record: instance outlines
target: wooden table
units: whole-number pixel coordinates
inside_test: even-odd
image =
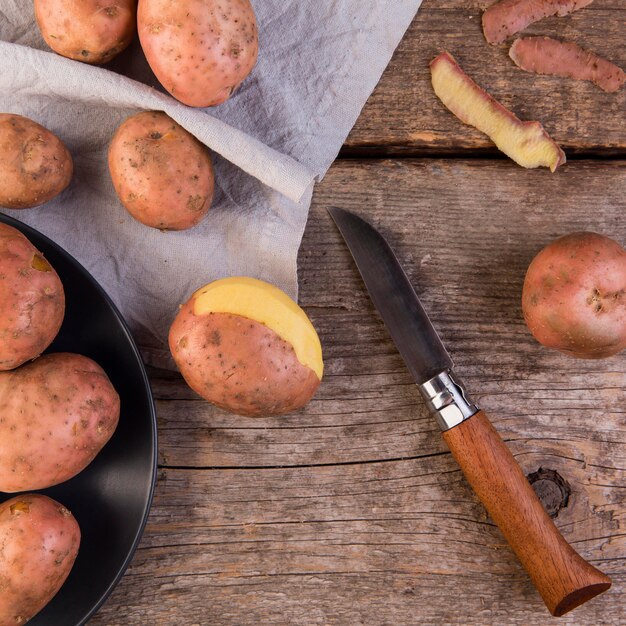
[[[556,471],[572,489],[566,506],[557,513],[556,524],[579,552],[613,578],[612,590],[558,621],[567,625],[626,624],[626,357],[595,362],[575,360],[544,349],[532,339],[521,317],[520,296],[526,266],[539,249],[556,236],[584,228],[602,232],[626,244],[626,122],[626,90],[607,95],[590,84],[529,75],[514,68],[504,47],[488,47],[480,31],[480,13],[490,0],[426,0],[336,162],[316,192],[300,255],[301,301],[318,329],[324,348],[327,375],[314,400],[303,411],[285,418],[252,420],[229,415],[198,399],[176,375],[153,371],[152,381],[158,407],[160,443],[159,476],[154,505],[143,541],[126,576],[91,624],[114,625],[261,625],[548,624],[550,617],[516,559],[459,472],[367,296],[348,253],[324,209],[333,204],[358,211],[378,225],[392,243],[449,348],[461,374],[528,474],[543,468]],[[461,124],[434,98],[427,65],[440,49],[449,49],[472,76],[524,119],[539,119],[566,150],[571,162],[556,173],[523,170],[496,152],[484,136]],[[626,67],[626,7],[621,0],[599,0],[568,18],[550,18],[527,30],[534,34],[550,34],[576,40]],[[540,483],[551,507],[562,504],[560,491],[549,478]]]

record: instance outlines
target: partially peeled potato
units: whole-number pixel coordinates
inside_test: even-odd
[[[170,329],[169,342],[171,352],[183,376],[191,388],[211,403],[236,414],[260,417],[290,413],[306,405],[319,386],[323,373],[322,349],[318,336],[306,313],[282,291],[269,283],[246,277],[236,277],[215,281],[198,290],[181,308]]]

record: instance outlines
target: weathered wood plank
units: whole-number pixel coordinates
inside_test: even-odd
[[[623,153],[626,147],[626,128],[623,121],[626,108],[626,88],[615,94],[606,94],[590,83],[530,74],[519,70],[508,57],[509,43],[493,47],[486,43],[481,30],[481,12],[493,0],[424,0],[423,4],[376,90],[369,100],[346,143],[343,153],[362,154],[367,152],[406,153],[462,153],[468,150],[495,153],[488,139],[480,133],[462,124],[447,111],[434,95],[430,82],[428,63],[443,49],[449,50],[476,81],[523,119],[541,121],[550,134],[571,154],[582,152],[605,153]],[[532,25],[523,34],[546,35],[575,41],[626,68],[626,48],[623,44],[626,28],[626,7],[621,0],[596,0],[592,5],[564,18],[550,18]]]
[[[567,539],[588,559],[613,577],[614,589],[562,619],[563,624],[621,625],[626,609],[626,426],[624,418],[626,358],[584,362],[549,352],[535,343],[522,322],[519,299],[524,272],[535,252],[557,235],[577,229],[593,229],[626,241],[623,192],[626,182],[626,162],[575,162],[556,174],[524,171],[504,161],[338,161],[317,191],[301,254],[301,300],[319,330],[327,364],[326,378],[312,404],[296,416],[256,421],[228,415],[199,400],[173,373],[152,372],[158,407],[162,466],[155,501],[142,544],[127,575],[91,624],[137,625],[385,624],[544,625],[550,618],[524,572],[462,477],[416,395],[414,386],[368,299],[346,249],[324,210],[330,203],[359,211],[382,229],[398,253],[470,387],[491,416],[526,473],[545,467],[558,471],[571,485],[572,495],[556,521]]]
[[[427,458],[390,463],[358,464],[340,467],[251,470],[162,470],[155,504],[142,545],[122,583],[91,624],[143,624],[252,624],[504,624],[545,625],[550,616],[522,570],[447,454]],[[618,490],[603,485],[612,481],[605,468],[580,470],[584,484],[573,483],[574,495],[556,520],[565,535],[584,556],[613,576],[615,589],[561,620],[565,624],[619,624],[626,606],[624,592],[625,576],[624,501]],[[535,462],[526,455],[520,459],[529,468]]]
[[[560,620],[564,624],[621,624],[626,604],[626,484],[625,358],[583,362],[546,351],[533,341],[520,318],[519,295],[526,266],[536,251],[552,238],[567,231],[592,228],[626,240],[623,215],[626,163],[574,163],[555,176],[542,172],[526,172],[505,162],[439,161],[338,162],[317,191],[301,254],[302,300],[320,332],[326,355],[327,375],[316,399],[299,415],[269,420],[252,420],[230,416],[198,400],[174,373],[152,372],[158,407],[162,464],[174,466],[161,469],[154,506],[144,538],[130,570],[91,624],[238,624],[497,624],[546,625],[549,616],[530,582],[461,475],[415,393],[412,382],[365,293],[348,254],[324,210],[331,203],[359,211],[386,232],[452,352],[464,377],[494,421],[526,473],[545,467],[558,471],[572,486],[571,498],[556,520],[564,535],[584,556],[613,577],[614,589]]]
[[[320,332],[325,354],[326,377],[313,402],[301,412],[288,417],[258,420],[232,416],[201,401],[174,378],[154,379],[161,437],[160,460],[162,465],[203,467],[281,466],[355,462],[417,456],[445,450],[438,430],[426,412],[411,379],[368,298],[351,258],[324,209],[332,203],[359,211],[381,227],[397,251],[469,387],[508,439],[531,440],[530,447],[556,441],[554,450],[569,448],[573,458],[602,459],[626,455],[624,415],[626,364],[624,356],[604,361],[578,361],[544,349],[534,341],[523,323],[520,306],[521,287],[527,265],[538,250],[558,234],[592,228],[626,242],[626,224],[621,217],[625,209],[626,163],[576,162],[554,176],[546,172],[528,172],[506,162],[436,161],[338,162],[317,190],[301,254],[301,300]]]

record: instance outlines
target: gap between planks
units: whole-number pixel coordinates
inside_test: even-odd
[[[439,146],[434,152],[415,146],[396,143],[388,145],[375,145],[343,146],[335,162],[351,160],[364,161],[390,159],[398,160],[409,159],[424,159],[435,160],[439,159],[454,160],[471,160],[510,161],[509,157],[500,152],[496,147],[479,147],[460,150],[456,148],[448,150]],[[606,161],[626,161],[626,151],[620,148],[603,148],[601,149],[577,150],[565,149],[567,162],[586,160],[599,162]]]
[[[307,468],[330,467],[359,465],[400,462],[417,460],[449,455],[450,451],[442,451],[433,453],[393,458],[336,462],[317,463],[290,465],[283,464],[269,465],[248,465],[226,466],[181,466],[162,464],[157,465],[159,469],[170,470],[253,470],[269,470],[299,468]]]

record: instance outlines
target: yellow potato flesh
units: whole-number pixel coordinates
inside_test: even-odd
[[[214,313],[228,313],[248,318],[264,324],[292,346],[299,362],[313,370],[321,381],[323,373],[323,365],[321,345],[317,334],[306,314],[297,304],[282,291],[269,283],[248,277],[233,277],[219,280],[209,284],[194,293],[194,314],[198,316]]]
[[[447,108],[463,122],[476,128],[490,137],[499,149],[517,163],[526,168],[549,167],[552,172],[565,161],[565,155],[559,147],[548,135],[539,122],[523,122],[488,94],[466,75],[448,53],[442,53],[431,64],[432,83],[435,93]]]

